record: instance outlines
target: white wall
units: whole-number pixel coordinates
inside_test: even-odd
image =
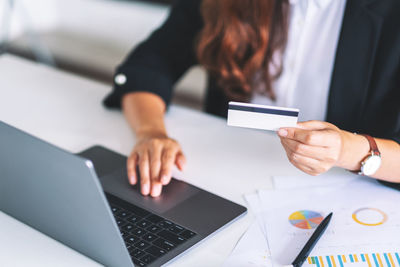
[[[30,28],[36,32],[48,32],[56,29],[66,31],[74,32],[78,35],[85,35],[93,39],[115,40],[116,44],[122,48],[132,47],[132,45],[142,40],[165,20],[169,11],[169,7],[165,5],[131,1],[93,0],[13,0],[14,6],[11,13],[9,11],[9,4],[10,0],[0,0],[0,39],[9,28],[9,36],[13,39],[19,36]],[[10,22],[12,27],[7,27]]]
[[[124,59],[130,50],[164,22],[170,11],[169,5],[153,4],[148,2],[101,0],[15,0],[16,4],[14,15],[12,36],[16,37],[23,32],[24,28],[21,22],[22,14],[26,13],[31,20],[29,24],[39,33],[40,46],[49,52],[56,60],[76,69],[88,71],[104,77],[109,77],[110,82],[117,65]],[[200,102],[204,93],[205,83],[205,73],[201,68],[196,68],[177,84],[177,93],[187,99],[192,99],[198,103]],[[19,47],[19,51],[31,50],[32,46],[31,39],[23,36],[13,42],[13,47]],[[0,0],[0,11],[4,11],[5,3],[10,0]],[[2,16],[0,12],[0,21]]]
[[[6,30],[9,30],[9,38],[14,38],[20,35],[28,28],[40,32],[49,30],[56,27],[58,23],[57,9],[55,0],[0,0],[0,33],[2,37]],[[9,2],[14,2],[13,8],[10,13],[10,7]]]
[[[146,38],[148,34],[162,23],[168,15],[169,7],[165,5],[137,2],[102,0],[55,0],[57,4],[59,24],[65,30],[73,30],[78,33],[89,35],[94,39],[97,38],[107,40],[111,43],[114,39],[118,46],[131,47],[138,42]]]

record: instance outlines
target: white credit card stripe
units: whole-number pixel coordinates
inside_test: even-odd
[[[296,127],[297,123],[297,117],[273,114],[252,112],[237,110],[228,109],[228,119],[227,124],[230,126],[235,126],[242,127],[259,129],[268,130],[277,130],[282,127]]]
[[[285,110],[273,108],[260,107],[248,106],[235,105],[229,104],[229,109],[232,110],[236,110],[249,112],[262,113],[270,114],[281,115],[289,116],[298,117],[299,111],[289,110]]]

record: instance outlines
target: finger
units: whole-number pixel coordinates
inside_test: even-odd
[[[318,160],[324,160],[329,151],[326,147],[316,146],[312,146],[304,144],[295,140],[285,138],[281,138],[281,142],[283,146],[289,149],[292,153],[296,153],[305,156]]]
[[[320,174],[314,171],[314,170],[307,166],[300,164],[293,164],[294,166],[303,172],[310,175],[315,176],[319,175]]]
[[[160,173],[160,181],[163,185],[167,185],[170,182],[172,173],[172,169],[177,153],[177,149],[174,149],[170,148],[168,149],[164,149],[162,157],[162,165]]]
[[[283,128],[279,129],[278,134],[280,137],[295,140],[304,144],[316,146],[324,146],[326,139],[326,132],[322,130],[307,130],[299,128]]]
[[[151,188],[151,193],[150,193],[152,197],[157,197],[161,195],[162,189],[162,184],[158,181],[152,181]]]
[[[295,167],[308,174],[313,175],[317,175],[317,174],[313,169],[308,166],[298,163],[300,162],[295,161],[292,155],[293,153],[288,149],[284,147],[285,151],[286,151],[287,157],[290,163],[292,163]]]
[[[295,153],[291,153],[290,158],[291,156],[292,161],[296,163],[297,165],[301,165],[306,166],[313,171],[317,171],[321,168],[319,167],[322,163],[322,162],[318,160],[311,158]]]
[[[127,171],[128,179],[131,185],[135,185],[137,181],[137,178],[136,169],[138,157],[137,153],[134,152],[127,160]]]
[[[150,173],[151,187],[150,194],[152,197],[156,197],[160,195],[162,190],[162,185],[159,181],[161,165],[161,163],[162,145],[156,142],[154,142],[151,148],[149,158],[150,156]]]
[[[307,173],[314,175],[318,175],[327,171],[333,166],[329,163],[321,161],[301,155],[294,153],[291,156],[292,161],[295,162],[297,167],[300,166],[310,171]]]
[[[141,187],[141,191],[143,195],[148,195],[150,192],[150,176],[149,163],[149,159],[148,152],[146,151],[144,152],[139,154],[139,167],[140,175]]]
[[[163,148],[161,144],[156,144],[153,144],[149,152],[151,153],[149,154],[150,160],[150,175],[152,186],[154,185],[152,184],[158,181],[159,181],[161,165],[161,157]]]
[[[186,163],[186,158],[182,152],[180,151],[177,156],[176,159],[175,163],[179,170],[182,171],[184,170]]]

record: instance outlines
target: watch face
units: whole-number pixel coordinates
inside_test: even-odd
[[[364,163],[361,168],[361,172],[365,175],[370,176],[368,175],[373,175],[379,168],[381,164],[381,157],[376,155],[370,155],[364,162]]]

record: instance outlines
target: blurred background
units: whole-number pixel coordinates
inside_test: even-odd
[[[113,75],[116,67],[136,45],[146,38],[152,31],[161,25],[168,16],[173,0],[48,0],[0,0],[0,54],[11,53],[35,61],[50,65],[57,68],[108,84],[111,90]],[[201,110],[205,87],[205,71],[199,66],[192,68],[176,85],[173,103]]]

